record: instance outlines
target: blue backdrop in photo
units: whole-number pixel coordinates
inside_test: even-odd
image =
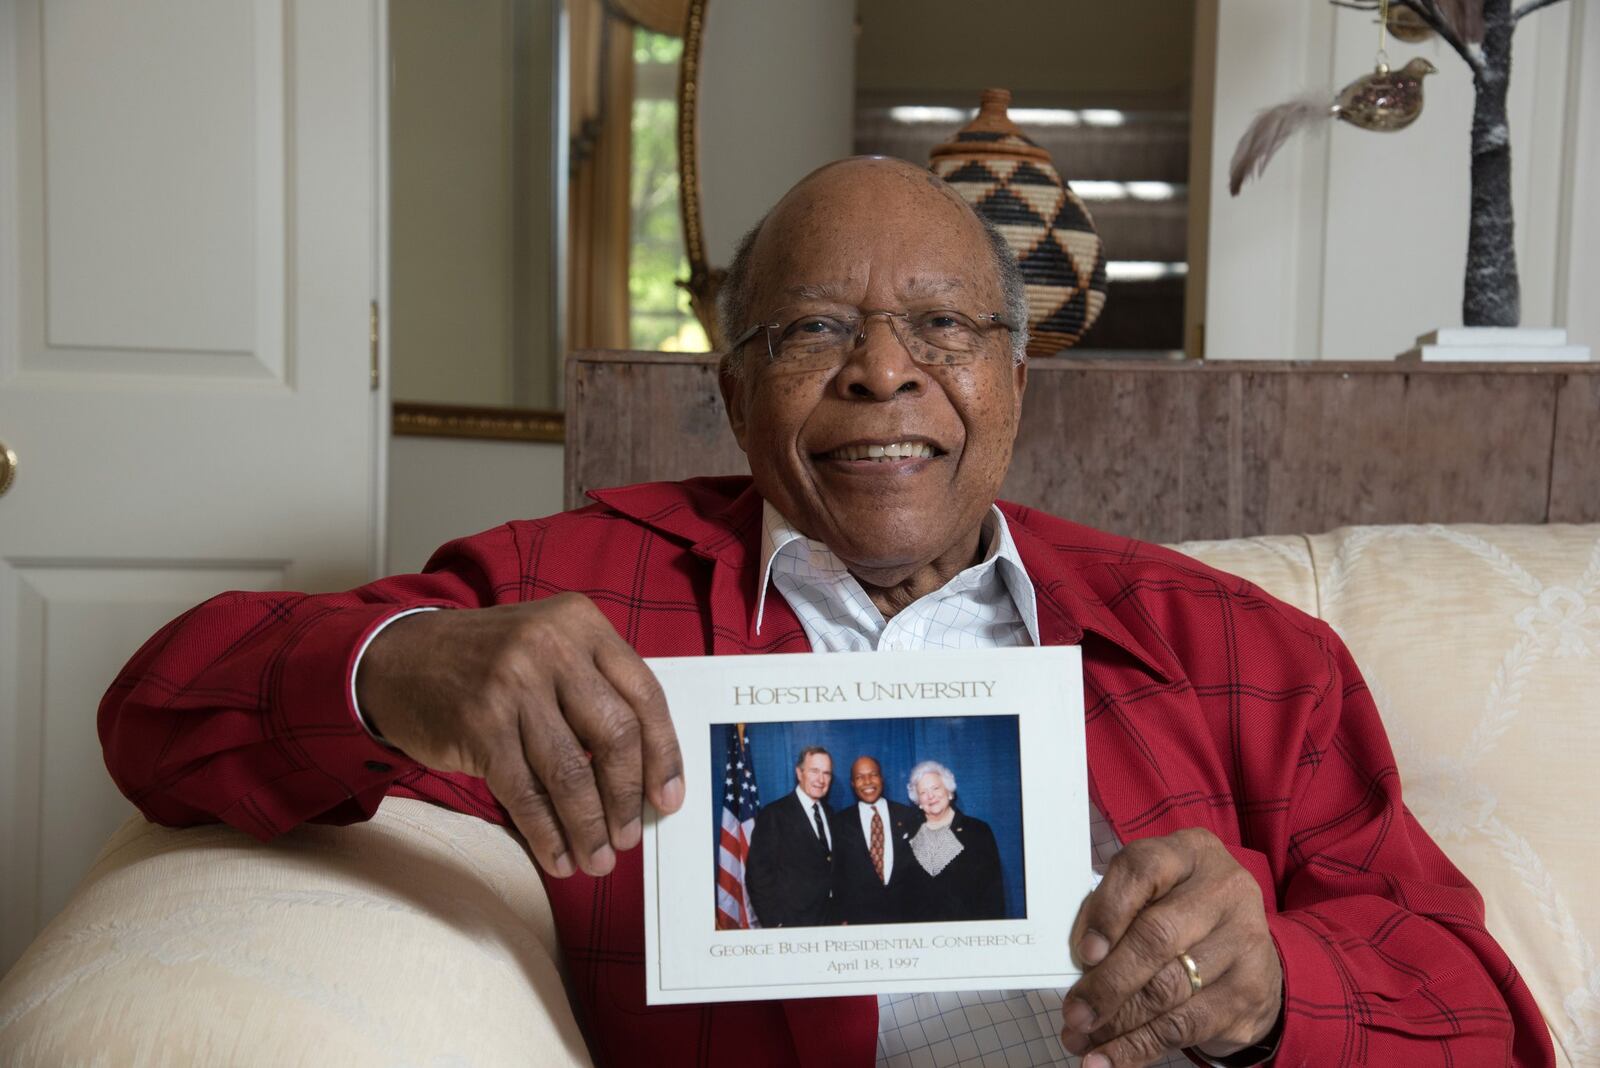
[[[799,750],[812,745],[825,747],[834,759],[834,777],[827,803],[835,811],[855,802],[849,776],[851,763],[859,756],[872,756],[881,763],[885,798],[915,807],[905,788],[911,769],[921,760],[935,760],[949,767],[957,780],[957,807],[967,815],[983,820],[993,829],[1001,857],[1008,919],[1026,917],[1018,720],[1015,716],[921,717],[861,720],[800,721],[746,724],[745,731],[761,801],[768,805],[796,789],[794,766]],[[713,725],[710,730],[713,802],[712,859],[716,863],[724,785],[721,774],[728,752],[729,725]]]

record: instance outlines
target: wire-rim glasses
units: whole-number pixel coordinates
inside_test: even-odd
[[[974,316],[947,307],[901,312],[884,310],[842,309],[819,312],[781,308],[773,313],[770,321],[756,323],[729,347],[736,353],[760,333],[765,333],[770,363],[798,369],[833,367],[843,362],[864,338],[868,319],[880,316],[887,321],[899,342],[917,363],[932,366],[969,364],[987,352],[990,333],[997,329],[1016,330],[1016,326],[999,312]]]

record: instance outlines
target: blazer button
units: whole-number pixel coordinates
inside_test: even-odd
[[[366,770],[376,773],[386,773],[393,770],[392,765],[384,762],[373,760],[369,760],[364,763]]]

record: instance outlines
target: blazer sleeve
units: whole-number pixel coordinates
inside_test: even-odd
[[[745,870],[746,886],[758,922],[764,927],[781,926],[788,916],[785,900],[785,882],[782,869],[783,845],[779,840],[782,836],[781,811],[776,807],[782,802],[773,802],[759,810],[752,832]]]
[[[1003,919],[1006,914],[1003,873],[996,840],[991,827],[986,823],[978,821],[976,826],[982,830],[979,843],[982,866],[979,870],[980,878],[975,889],[974,905],[979,915],[985,918]]]
[[[1269,924],[1285,973],[1284,1031],[1275,1063],[1340,1065],[1425,1063],[1553,1065],[1549,1034],[1531,994],[1507,956],[1485,929],[1482,898],[1427,835],[1401,800],[1398,772],[1370,692],[1341,640],[1322,626],[1331,672],[1315,701],[1289,804],[1287,856],[1279,860],[1276,912],[1268,895]]]
[[[400,611],[415,607],[472,608],[494,604],[496,588],[517,588],[518,533],[508,526],[452,543],[438,551],[423,574],[393,577],[341,593],[229,592],[210,599],[167,624],[134,655],[109,688],[99,707],[98,728],[108,770],[119,789],[152,821],[174,827],[223,820],[265,841],[304,822],[350,823],[370,818],[393,782],[422,772],[421,765],[371,737],[356,716],[350,684],[357,654],[376,627]]]

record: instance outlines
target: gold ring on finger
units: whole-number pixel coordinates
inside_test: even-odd
[[[1196,962],[1189,953],[1185,952],[1179,954],[1177,959],[1186,973],[1190,989],[1191,996],[1199,993],[1203,986],[1203,981]]]

